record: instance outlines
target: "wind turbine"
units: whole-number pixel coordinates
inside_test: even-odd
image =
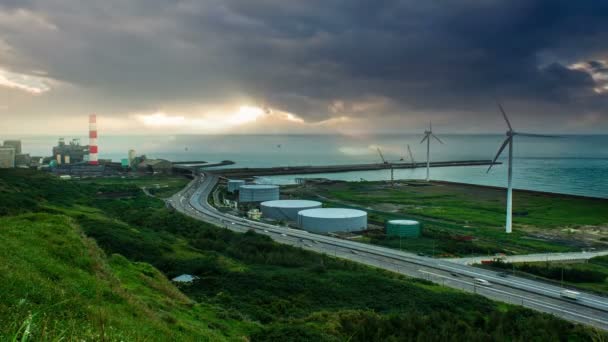
[[[506,233],[512,233],[512,174],[513,152],[513,141],[515,136],[540,137],[555,137],[557,136],[526,133],[514,131],[506,114],[501,104],[497,103],[500,111],[508,127],[508,131],[506,133],[506,138],[500,147],[495,157],[489,167],[487,171],[488,174],[494,164],[508,144],[509,148],[508,157],[508,177],[507,198],[506,221]]]
[[[421,141],[421,145],[426,139],[427,145],[427,160],[426,179],[427,183],[430,179],[430,145],[431,137],[435,138],[436,140],[442,144],[444,144],[438,137],[433,134],[432,129],[432,124],[433,123],[429,122],[429,130],[425,130],[424,137]]]

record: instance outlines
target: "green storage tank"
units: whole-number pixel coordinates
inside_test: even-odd
[[[386,222],[386,232],[387,236],[408,237],[415,238],[421,236],[421,226],[420,222],[412,220],[391,220]]]

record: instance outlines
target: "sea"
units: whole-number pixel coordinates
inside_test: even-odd
[[[100,157],[117,161],[127,157],[129,148],[136,150],[138,155],[143,154],[150,158],[161,158],[173,161],[201,161],[214,162],[230,159],[237,164],[227,167],[253,167],[331,165],[381,162],[380,149],[386,161],[409,161],[408,144],[416,162],[426,161],[426,143],[421,144],[422,135],[416,134],[382,134],[378,135],[177,135],[155,136],[100,136],[99,141]],[[608,198],[608,135],[568,135],[555,138],[516,137],[514,143],[513,183],[515,188],[604,198]],[[505,135],[465,135],[445,134],[439,136],[443,144],[433,139],[431,146],[431,161],[445,161],[484,159],[493,159]],[[499,161],[504,164],[494,166],[488,174],[486,166],[475,166],[431,168],[431,179],[504,187],[507,183],[506,149]],[[260,177],[258,183],[293,184],[298,177],[322,177],[332,179],[352,181],[373,181],[390,179],[390,170],[367,171],[321,174]],[[40,156],[49,156],[59,136],[30,136],[26,137],[12,137],[22,139],[24,152]],[[394,170],[394,179],[423,179],[426,172],[424,168]],[[86,143],[86,137],[74,137],[79,139]],[[73,137],[65,137],[67,142]]]

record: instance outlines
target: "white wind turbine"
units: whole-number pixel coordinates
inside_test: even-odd
[[[432,124],[433,123],[429,122],[429,130],[425,130],[424,137],[421,141],[421,145],[426,139],[427,143],[427,160],[426,177],[426,181],[430,181],[430,145],[431,137],[435,138],[439,143],[444,144],[438,137],[433,134],[432,129]]]
[[[498,106],[506,122],[509,129],[506,133],[506,138],[500,147],[495,157],[487,170],[488,173],[507,145],[509,146],[508,159],[508,177],[507,198],[506,221],[506,233],[512,233],[512,175],[513,153],[513,141],[515,136],[540,137],[555,137],[557,136],[526,133],[514,131],[506,114],[501,104],[497,103]]]

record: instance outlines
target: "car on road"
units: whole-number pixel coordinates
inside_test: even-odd
[[[269,231],[268,230],[264,230],[265,233],[269,233]]]
[[[563,290],[560,292],[560,296],[567,299],[573,300],[577,300],[580,294],[579,292],[570,290]]]
[[[351,253],[354,254],[358,254],[358,252],[354,250],[350,250]]]
[[[282,232],[281,236],[286,237],[287,237],[287,235],[283,233]]]
[[[424,253],[420,252],[416,254],[419,256],[426,256]]]
[[[460,276],[456,273],[452,272],[449,274],[453,277],[458,277]]]
[[[474,278],[474,283],[479,285],[486,286],[491,286],[491,283],[488,281],[484,279],[480,278]]]
[[[497,276],[504,278],[508,277],[509,275],[508,273],[504,272],[501,272],[497,273]]]

